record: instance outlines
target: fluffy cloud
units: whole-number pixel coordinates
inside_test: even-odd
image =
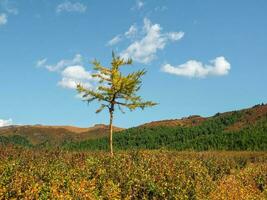
[[[62,3],[57,6],[56,11],[57,13],[66,12],[76,12],[83,13],[87,10],[87,6],[83,4],[78,2],[74,3],[73,3],[69,1],[66,1]]]
[[[77,84],[81,84],[86,88],[92,88],[94,83],[95,83],[96,79],[92,77],[90,72],[85,70],[83,66],[83,58],[80,54],[76,54],[73,58],[74,59],[63,59],[53,65],[49,65],[45,63],[47,63],[47,59],[45,58],[41,59],[36,62],[36,66],[39,67],[43,67],[47,69],[48,71],[52,72],[56,72],[60,73],[61,77],[61,79],[58,83],[58,85],[64,88],[69,89],[76,89],[77,85]]]
[[[13,123],[12,119],[5,120],[1,119],[0,120],[0,127],[9,126],[13,124]]]
[[[70,66],[66,68],[61,72],[62,77],[61,81],[58,82],[58,85],[62,86],[64,88],[72,89],[76,89],[77,85],[77,84],[81,84],[85,87],[88,88],[92,88],[92,82],[94,79],[91,75],[91,73],[85,70],[83,66]]]
[[[68,59],[63,59],[56,63],[57,64],[51,65],[45,63],[47,63],[47,59],[45,58],[37,61],[36,66],[39,67],[44,67],[50,71],[52,72],[59,71],[60,71],[65,68],[69,66],[77,65],[81,65],[82,63],[82,56],[80,54],[76,54],[73,59],[67,60]]]
[[[76,54],[73,58],[74,59],[63,59],[53,65],[48,65],[47,62],[47,58],[41,59],[36,62],[36,66],[39,67],[43,67],[52,72],[56,72],[60,74],[61,78],[61,79],[58,83],[58,85],[64,88],[69,89],[76,89],[77,85],[77,84],[81,84],[86,88],[93,88],[95,83],[96,83],[96,79],[92,77],[90,72],[85,70],[82,63],[83,59],[83,58],[80,54]]]
[[[182,64],[177,66],[173,66],[169,64],[167,64],[162,67],[162,71],[179,76],[184,76],[194,78],[192,77],[204,78],[208,76],[221,76],[226,75],[230,72],[231,66],[230,64],[223,56],[215,58],[215,59],[210,61],[211,65],[205,65],[198,61],[192,60],[187,61],[185,64]]]
[[[7,15],[5,13],[1,13],[3,14],[0,14],[0,26],[3,25],[5,25],[7,22]]]
[[[171,41],[177,41],[184,37],[184,32],[174,32],[162,33],[162,29],[160,25],[158,24],[152,24],[150,20],[146,18],[145,17],[144,22],[143,30],[145,34],[140,40],[137,40],[132,43],[123,51],[122,51],[120,55],[124,58],[131,58],[136,61],[141,63],[145,63],[145,64],[149,63],[156,58],[156,54],[158,50],[160,50],[164,49],[167,43]]]

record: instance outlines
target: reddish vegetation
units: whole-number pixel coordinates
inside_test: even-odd
[[[246,126],[254,124],[256,121],[260,120],[263,116],[267,116],[267,104],[263,105],[258,105],[251,108],[242,110],[242,116],[240,120],[231,126],[228,127],[227,130],[238,130]]]
[[[199,125],[204,121],[207,119],[200,116],[196,115],[193,116],[190,116],[186,118],[178,119],[165,120],[159,121],[155,121],[141,125],[141,127],[148,127],[165,126],[195,126]]]

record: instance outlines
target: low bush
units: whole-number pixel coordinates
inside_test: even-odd
[[[40,149],[36,150],[22,148],[4,147],[0,147],[0,199],[227,199],[228,195],[235,197],[234,191],[238,190],[240,197],[250,197],[253,195],[259,199],[266,195],[267,159],[266,153],[260,152],[181,152],[161,150],[155,151],[124,151],[117,153],[115,157],[110,158],[108,153],[104,152],[69,152],[58,149],[53,151]]]

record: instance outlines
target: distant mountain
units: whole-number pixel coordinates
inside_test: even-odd
[[[210,117],[203,117],[196,115],[191,116],[180,119],[174,119],[150,122],[133,128],[125,129],[114,127],[116,133],[113,139],[115,149],[157,149],[196,150],[267,150],[267,104],[256,105],[251,108],[241,110],[222,113],[218,113]],[[0,144],[14,144],[26,146],[53,147],[60,147],[71,150],[104,150],[108,149],[108,125],[98,124],[93,127],[87,128],[83,128],[68,126],[45,126],[41,125],[29,126],[14,126],[4,127],[0,129]]]
[[[124,150],[125,149],[158,149],[162,148],[166,149],[185,150],[263,150],[267,150],[267,104],[260,104],[247,109],[222,113],[218,113],[211,117],[192,116],[185,118],[150,122],[142,125],[121,131],[115,135],[113,139],[115,148]],[[88,140],[68,143],[64,148],[78,150],[103,150],[108,149],[108,143],[107,139],[101,138],[96,140]]]
[[[28,140],[31,144],[36,145],[42,144],[44,143],[48,143],[52,145],[58,145],[66,141],[79,141],[83,140],[99,138],[104,137],[108,135],[108,126],[103,124],[98,124],[93,127],[85,128],[76,127],[72,126],[53,126],[37,125],[29,126],[31,125],[19,126],[9,126],[0,128],[0,136],[4,137],[19,136],[23,137]],[[122,128],[114,127],[115,132],[123,130]]]

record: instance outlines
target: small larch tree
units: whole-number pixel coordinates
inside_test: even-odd
[[[109,112],[109,141],[110,153],[113,157],[113,144],[112,140],[113,136],[113,117],[115,109],[117,108],[124,113],[123,106],[132,111],[138,108],[142,109],[156,105],[156,103],[149,101],[143,101],[141,97],[136,94],[140,88],[142,83],[141,78],[147,72],[144,70],[140,70],[125,75],[120,71],[122,66],[132,65],[132,59],[124,59],[112,53],[112,61],[110,67],[105,67],[101,65],[99,61],[95,60],[92,64],[96,73],[91,75],[98,80],[98,86],[94,89],[90,89],[86,88],[81,84],[77,84],[77,91],[83,96],[84,100],[89,103],[95,100],[100,103],[100,107],[96,111],[97,114],[106,108]]]

